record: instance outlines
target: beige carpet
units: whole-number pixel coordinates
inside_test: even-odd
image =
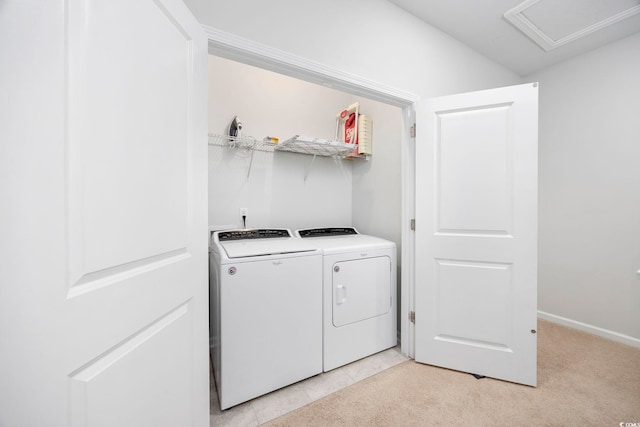
[[[408,361],[274,420],[267,426],[417,426],[440,425],[483,426],[607,426],[617,427],[622,423],[635,423],[640,427],[640,350],[549,322],[540,321],[538,344],[538,387],[534,388],[488,378],[477,380],[471,375]]]

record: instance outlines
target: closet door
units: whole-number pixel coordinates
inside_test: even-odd
[[[416,166],[415,359],[420,362],[529,385],[536,385],[537,264],[537,85],[535,83],[425,100],[417,106]]]
[[[130,1],[75,0],[48,2],[27,0],[3,3],[0,39],[3,73],[2,89],[14,102],[1,112],[2,168],[11,178],[9,187],[2,186],[2,198],[9,213],[2,219],[4,268],[0,306],[3,358],[1,366],[0,425],[95,426],[209,426],[208,312],[206,194],[206,66],[207,44],[200,27],[180,0]]]

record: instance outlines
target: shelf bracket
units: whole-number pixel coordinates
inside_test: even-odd
[[[317,156],[318,155],[314,154],[310,163],[306,169],[304,177],[304,182],[306,182],[307,178],[315,160]]]
[[[255,144],[254,144],[250,151],[251,151],[250,159],[248,168],[247,173],[247,179],[248,181],[251,173],[252,165],[254,157],[255,149]]]

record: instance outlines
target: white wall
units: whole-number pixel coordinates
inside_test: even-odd
[[[399,256],[401,245],[401,198],[402,194],[401,169],[401,142],[402,112],[400,108],[391,106],[375,101],[359,98],[360,111],[373,119],[373,153],[368,161],[353,160],[353,189],[352,200],[353,224],[361,233],[376,235],[396,242]]]
[[[529,76],[529,80],[540,80],[540,128],[539,139],[540,169],[539,309],[554,316],[560,316],[640,340],[640,280],[636,273],[640,265],[640,33]]]
[[[266,135],[277,136],[283,140],[297,134],[333,139],[335,135],[336,114],[356,100],[361,103],[361,112],[374,118],[374,154],[368,162],[360,159],[345,160],[317,157],[311,166],[312,156],[280,152],[270,153],[259,151],[254,152],[249,178],[247,175],[252,156],[248,150],[209,146],[209,225],[239,225],[239,207],[247,207],[249,212],[247,225],[251,227],[277,227],[296,228],[338,225],[353,225],[365,232],[390,238],[400,245],[400,155],[399,151],[400,127],[400,109],[341,92],[214,56],[209,56],[209,132],[219,134],[226,134],[229,123],[236,114],[243,123],[243,132],[260,140]]]
[[[233,1],[221,0],[185,0],[187,5],[202,24],[228,32],[392,87],[425,96],[431,96],[469,91],[521,83],[521,79],[514,73],[491,61],[444,33],[426,24],[385,0],[327,0],[317,1],[281,0],[268,1],[254,0]]]
[[[209,146],[209,225],[240,225],[239,207],[248,207],[247,227],[277,227],[294,228],[351,223],[351,207],[352,181],[351,164],[329,158],[316,158],[311,168],[312,156],[281,152],[274,153],[255,151],[251,162],[251,151]],[[243,133],[261,140],[266,136],[276,136],[284,140],[298,134],[332,139],[335,132],[335,114],[350,104],[351,96],[325,87],[311,84],[257,68],[210,55],[209,60],[209,133],[226,134],[230,122],[236,114],[243,124]],[[250,162],[252,170],[247,178]]]

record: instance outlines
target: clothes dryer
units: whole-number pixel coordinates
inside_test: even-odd
[[[372,236],[360,234],[353,227],[298,229],[297,235],[304,241],[323,250],[323,368],[325,372],[391,347],[397,345],[397,306],[396,247],[394,242]]]
[[[315,245],[292,236],[290,230],[278,229],[219,231],[213,233],[211,245],[210,325],[214,374],[222,410],[322,372],[322,255]]]

